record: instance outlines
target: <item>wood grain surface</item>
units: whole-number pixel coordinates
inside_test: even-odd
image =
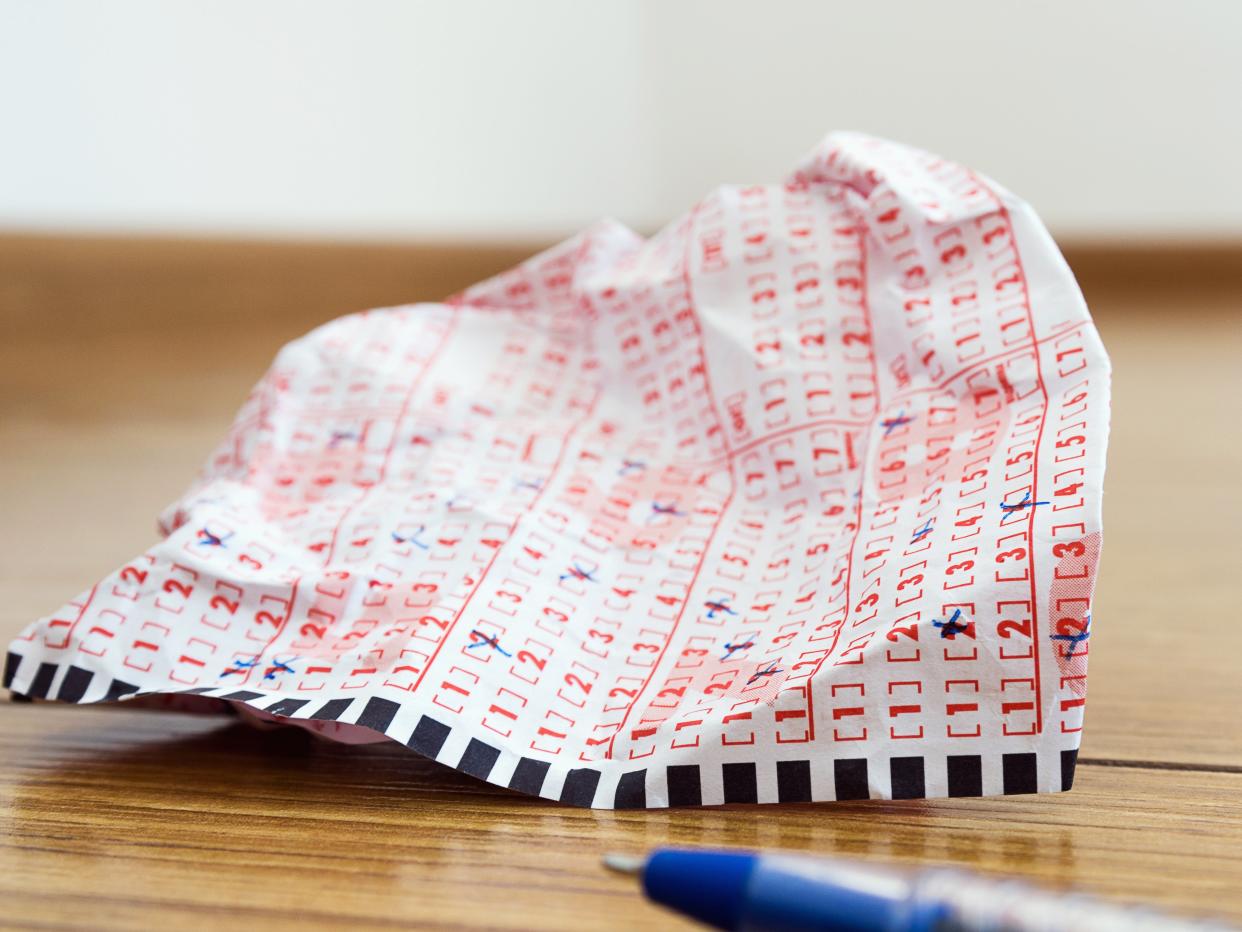
[[[399,746],[339,747],[290,730],[260,732],[226,719],[127,709],[0,703],[0,926],[30,928],[419,927],[583,928],[678,927],[678,921],[643,901],[630,880],[603,872],[598,856],[674,843],[780,848],[904,863],[955,863],[1242,921],[1242,626],[1239,622],[1242,432],[1236,414],[1242,394],[1242,289],[1218,281],[1200,290],[1185,281],[1086,290],[1115,368],[1113,428],[1105,502],[1105,550],[1093,632],[1087,725],[1075,789],[1056,796],[619,812],[580,810],[513,794],[419,759]],[[304,308],[306,285],[281,285],[290,268],[307,267],[296,246],[272,274],[228,277],[228,263],[198,273],[204,293],[185,298],[202,312],[161,316],[155,303],[126,318],[127,300],[142,287],[105,261],[50,260],[28,276],[0,241],[0,284],[5,310],[0,370],[0,636],[6,640],[154,540],[154,514],[183,488],[279,345],[327,316],[321,299]],[[241,332],[235,311],[210,316],[211,301],[235,306],[257,292],[274,310]],[[322,253],[334,276],[367,275],[375,266]],[[497,252],[451,259],[461,276],[507,257]],[[427,278],[403,298],[435,298],[437,282]],[[168,284],[159,301],[180,300]]]

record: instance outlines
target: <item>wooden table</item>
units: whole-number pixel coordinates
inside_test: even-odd
[[[109,928],[352,926],[675,927],[676,921],[643,901],[629,880],[603,872],[598,857],[670,843],[776,847],[908,863],[956,863],[1242,920],[1242,625],[1237,619],[1242,460],[1239,293],[1220,289],[1191,300],[1181,293],[1089,293],[1117,373],[1106,500],[1106,545],[1093,640],[1088,724],[1074,790],[1057,796],[614,812],[574,809],[509,793],[417,758],[398,746],[345,749],[289,731],[262,733],[222,720],[136,710],[0,703],[0,925]],[[192,323],[108,333],[104,326],[27,333],[0,346],[0,636],[6,639],[145,547],[153,538],[153,515],[180,491],[280,342],[302,329],[286,319],[245,340],[207,334]]]

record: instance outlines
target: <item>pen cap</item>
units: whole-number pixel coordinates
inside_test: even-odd
[[[660,849],[650,856],[643,870],[643,886],[648,898],[720,929],[735,929],[744,911],[749,879],[758,861],[754,854],[741,852]]]

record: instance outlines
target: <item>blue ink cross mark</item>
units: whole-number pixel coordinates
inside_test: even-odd
[[[559,580],[574,579],[595,582],[597,581],[593,575],[594,571],[581,568],[579,564],[575,562],[571,566],[568,572],[564,573],[559,576]]]
[[[917,542],[923,539],[926,535],[930,534],[933,528],[934,519],[929,518],[924,524],[923,526],[916,530],[911,543]]]
[[[646,464],[641,461],[624,459],[622,467],[618,471],[618,475],[624,476],[633,471],[642,471],[646,469]]]
[[[424,550],[429,550],[429,545],[417,539],[425,530],[425,525],[420,525],[413,533],[405,536],[400,535],[396,532],[391,532],[392,539],[397,543],[402,544],[412,544]]]
[[[1052,640],[1067,641],[1070,645],[1070,649],[1065,655],[1066,659],[1076,656],[1076,646],[1090,638],[1090,631],[1091,615],[1088,613],[1085,617],[1085,623],[1083,629],[1080,633],[1072,635],[1055,634],[1050,636]]]
[[[330,441],[328,445],[329,449],[336,449],[341,442],[347,440],[354,440],[358,439],[358,434],[353,431],[345,430],[333,430]]]
[[[674,516],[684,516],[685,513],[677,509],[677,503],[675,502],[666,505],[654,500],[652,503],[652,516],[662,514]]]
[[[954,639],[957,633],[965,633],[968,629],[969,623],[957,621],[961,616],[961,610],[956,608],[954,614],[945,622],[933,620],[933,626],[941,629],[940,634],[941,638]]]
[[[201,546],[213,546],[224,547],[226,541],[233,536],[233,532],[223,535],[216,535],[204,528],[198,531],[198,544]]]
[[[755,645],[753,641],[747,641],[739,644],[734,644],[730,642],[725,643],[726,652],[722,660],[729,660],[735,652],[747,649]]]
[[[1016,504],[1012,505],[1002,502],[999,506],[1007,513],[1011,513],[1027,507],[1032,507],[1040,505],[1048,505],[1049,501],[1030,501],[1030,491],[1026,491],[1021,501]]]
[[[728,599],[721,599],[717,600],[708,600],[704,603],[708,609],[706,618],[714,619],[717,612],[722,612],[736,616],[737,614],[728,604]]]
[[[897,417],[881,421],[881,426],[885,428],[884,437],[889,436],[893,430],[900,426],[907,424],[912,423],[914,419],[905,417],[904,409],[898,413]]]
[[[281,661],[278,659],[273,659],[272,664],[266,668],[263,677],[264,680],[275,680],[279,673],[295,673],[294,669],[290,665],[295,658],[291,658],[287,661]]]
[[[240,675],[246,675],[250,669],[256,666],[260,660],[257,656],[248,661],[238,660],[234,660],[232,668],[227,668],[218,676],[222,677],[235,674]]]
[[[470,633],[471,637],[479,639],[466,646],[469,649],[486,645],[491,647],[505,657],[513,657],[511,653],[503,649],[499,644],[497,634],[489,638],[477,629],[473,629]]]
[[[772,661],[766,669],[759,669],[747,680],[747,685],[751,685],[762,677],[770,676],[784,671],[776,667],[776,661]]]

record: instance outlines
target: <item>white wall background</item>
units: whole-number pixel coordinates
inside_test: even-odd
[[[349,236],[547,237],[568,232],[606,213],[641,229],[654,229],[721,181],[774,181],[830,128],[856,128],[914,143],[982,169],[1034,203],[1057,234],[1085,236],[1242,236],[1242,4],[1233,0],[988,0],[815,2],[808,0],[592,2],[588,0],[407,0],[0,0],[0,227]]]

